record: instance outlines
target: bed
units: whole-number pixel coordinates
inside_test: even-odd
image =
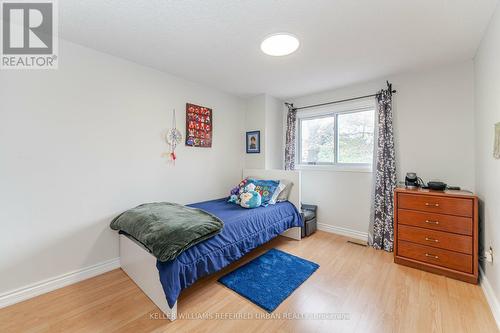
[[[295,171],[244,169],[241,177],[252,177],[264,179],[286,179],[294,184],[290,193],[288,201],[253,209],[244,209],[223,199],[214,200],[193,204],[188,206],[199,208],[215,215],[224,221],[224,227],[219,234],[196,245],[186,250],[174,260],[165,262],[160,262],[139,243],[120,233],[120,257],[121,267],[126,273],[160,309],[168,319],[173,320],[177,319],[177,299],[181,291],[196,282],[199,278],[218,271],[232,262],[236,261],[255,248],[269,241],[279,235],[299,240],[301,235],[300,204],[300,193],[301,181],[300,172]]]

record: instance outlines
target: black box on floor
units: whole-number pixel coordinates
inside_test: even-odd
[[[304,224],[302,228],[302,237],[305,237],[310,235],[316,231],[317,229],[317,217],[316,219],[317,205],[302,204],[301,209],[302,209],[302,213],[301,213]]]

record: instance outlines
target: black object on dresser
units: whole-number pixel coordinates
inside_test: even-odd
[[[317,220],[316,216],[317,210],[317,205],[303,204],[301,206],[302,213],[301,214],[304,223],[302,227],[302,233],[301,237],[305,237],[310,235],[316,231],[317,229]]]

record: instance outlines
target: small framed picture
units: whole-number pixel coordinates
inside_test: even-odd
[[[252,131],[250,132],[246,132],[246,153],[260,153],[260,131]]]

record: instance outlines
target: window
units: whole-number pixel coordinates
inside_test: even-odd
[[[300,120],[301,154],[301,164],[333,164],[335,161],[335,116],[324,116]]]
[[[372,164],[374,144],[375,113],[374,106],[366,107],[345,107],[344,105],[343,109],[329,109],[322,112],[304,112],[298,115],[298,163],[301,165],[338,165],[369,166]]]

